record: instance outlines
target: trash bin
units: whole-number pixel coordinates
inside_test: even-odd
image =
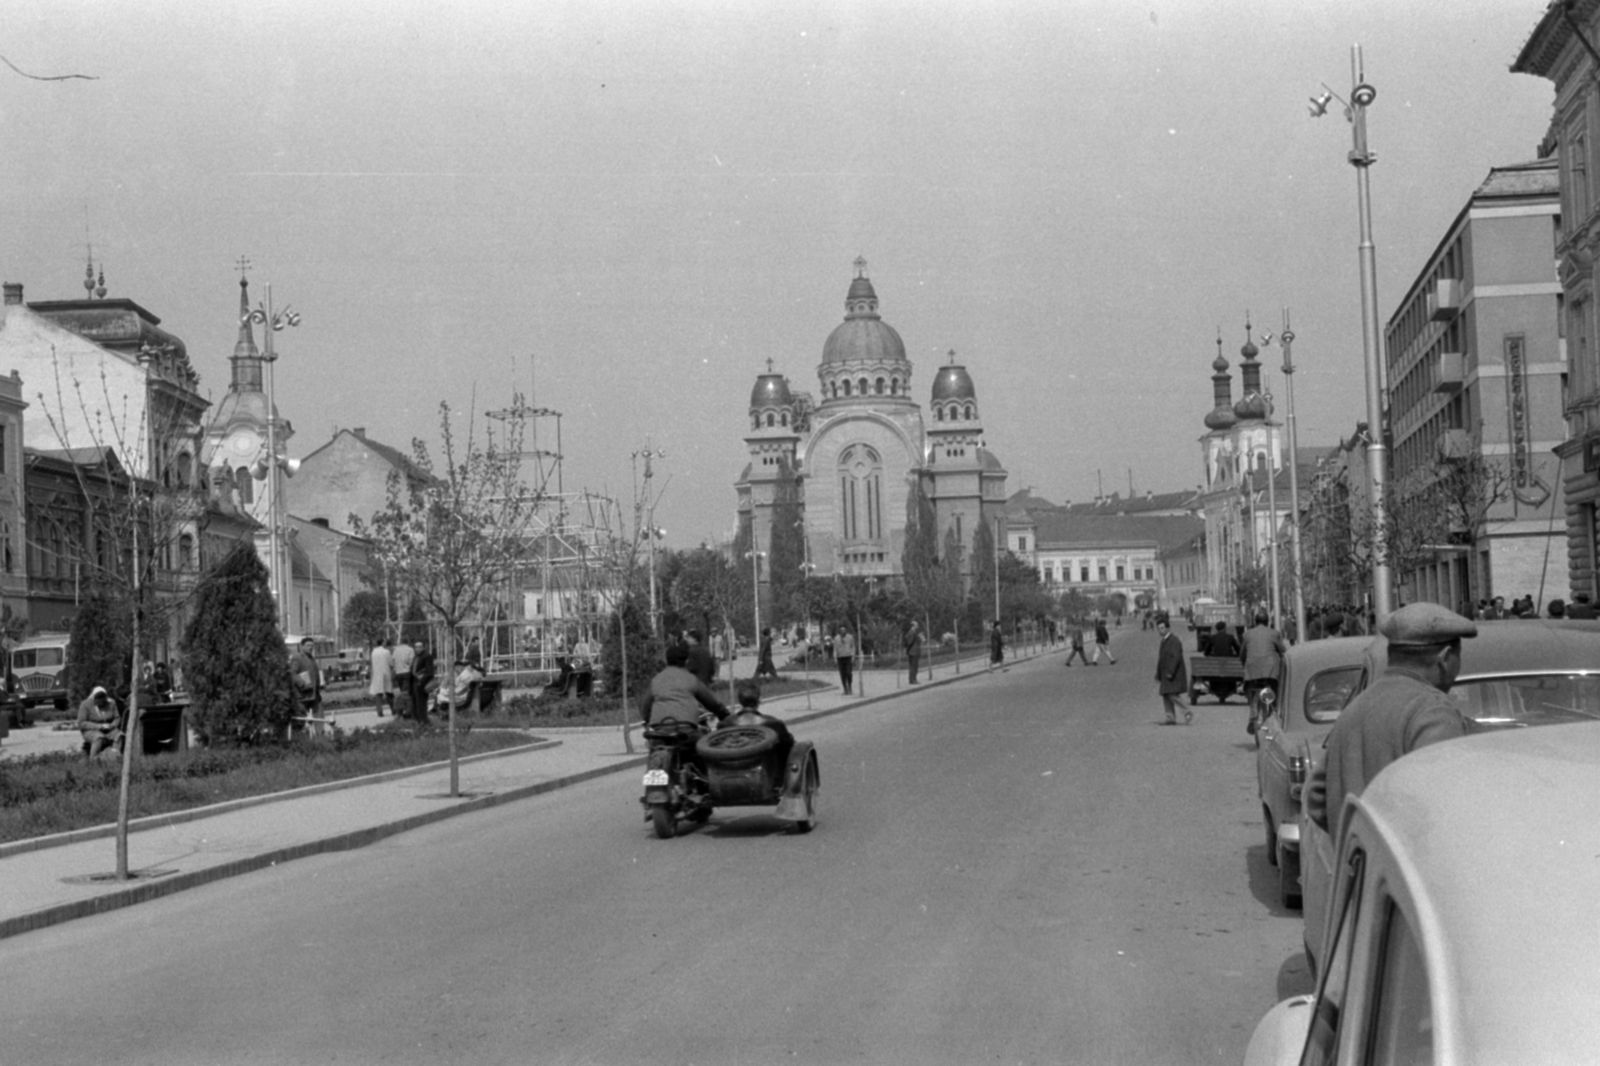
[[[146,756],[181,751],[187,748],[187,732],[184,715],[188,703],[161,703],[142,707],[140,727],[140,750]]]

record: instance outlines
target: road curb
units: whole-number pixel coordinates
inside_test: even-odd
[[[448,767],[448,760],[444,760],[336,781],[326,782],[286,791],[239,798],[211,805],[147,816],[129,821],[129,833],[171,826],[270,803],[341,790],[362,785],[397,779]],[[116,824],[103,824],[51,835],[0,844],[0,861],[11,856],[115,836]],[[546,739],[530,744],[458,758],[458,765],[558,746],[561,740]]]
[[[644,764],[645,756],[623,762],[461,801],[453,805],[415,814],[398,820],[253,855],[199,870],[148,881],[131,883],[129,887],[0,920],[0,940],[95,914],[109,912],[245,873],[310,856],[365,847],[387,837],[460,815],[501,805]]]
[[[130,882],[126,887],[0,920],[0,940],[92,915],[105,913],[301,858],[364,847],[385,838],[451,818],[557,790],[644,765],[647,757],[643,753],[622,761],[474,798],[381,824],[260,853],[202,869],[153,880]],[[141,828],[177,824],[232,810],[435,770],[448,763],[417,767],[234,801],[224,804],[138,820]],[[802,712],[787,719],[796,723],[816,720],[903,696],[987,675],[989,671],[980,669],[897,689],[840,706]],[[78,841],[57,839],[75,834],[59,834],[54,837],[12,843],[10,852],[0,851],[0,857]],[[539,744],[477,755],[461,761],[475,761],[560,745],[559,740],[548,740]],[[93,839],[114,834],[114,826],[73,832],[94,834],[80,839]],[[773,704],[803,696],[804,692],[772,700]],[[1045,654],[1041,652],[1012,660],[1019,663]],[[55,844],[36,844],[47,839]]]

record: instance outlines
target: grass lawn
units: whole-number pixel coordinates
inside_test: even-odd
[[[130,795],[130,817],[137,818],[446,760],[449,743],[441,731],[416,736],[407,723],[348,732],[335,729],[329,738],[303,738],[286,745],[241,749],[197,749],[173,754],[135,757]],[[109,754],[90,764],[79,752],[58,752],[0,762],[0,842],[26,839],[115,822],[121,763]],[[536,738],[527,732],[478,728],[457,735],[459,754],[470,755],[528,744]]]

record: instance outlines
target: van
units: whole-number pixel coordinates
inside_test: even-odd
[[[65,670],[68,659],[70,636],[65,633],[40,633],[16,643],[10,652],[10,671],[18,695],[26,707],[49,702],[60,708],[67,707],[67,688]]]

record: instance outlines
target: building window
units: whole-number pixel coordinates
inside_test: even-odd
[[[1098,567],[1098,579],[1102,584],[1108,580],[1108,567],[1104,564],[1100,564]]]
[[[875,380],[875,390],[876,394],[881,395],[885,393],[886,380],[880,377]]]
[[[883,536],[882,463],[878,453],[864,445],[855,445],[844,450],[837,465],[839,473],[841,530],[844,540],[878,540]]]
[[[1017,552],[1027,552],[1027,536],[1019,536],[1017,544]]]
[[[1587,137],[1583,132],[1570,133],[1566,143],[1569,198],[1569,222],[1574,230],[1581,226],[1588,216],[1590,209],[1591,193],[1587,171]]]
[[[1124,566],[1120,564],[1116,566],[1116,580],[1120,582],[1125,580],[1125,570]]]
[[[249,468],[240,466],[236,472],[236,483],[239,495],[239,501],[242,506],[249,507],[254,503],[253,478]]]
[[[1080,582],[1087,583],[1091,581],[1091,571],[1088,564],[1083,564],[1080,568]]]
[[[843,393],[845,397],[849,397],[851,394],[851,382],[847,379],[842,382]]]

